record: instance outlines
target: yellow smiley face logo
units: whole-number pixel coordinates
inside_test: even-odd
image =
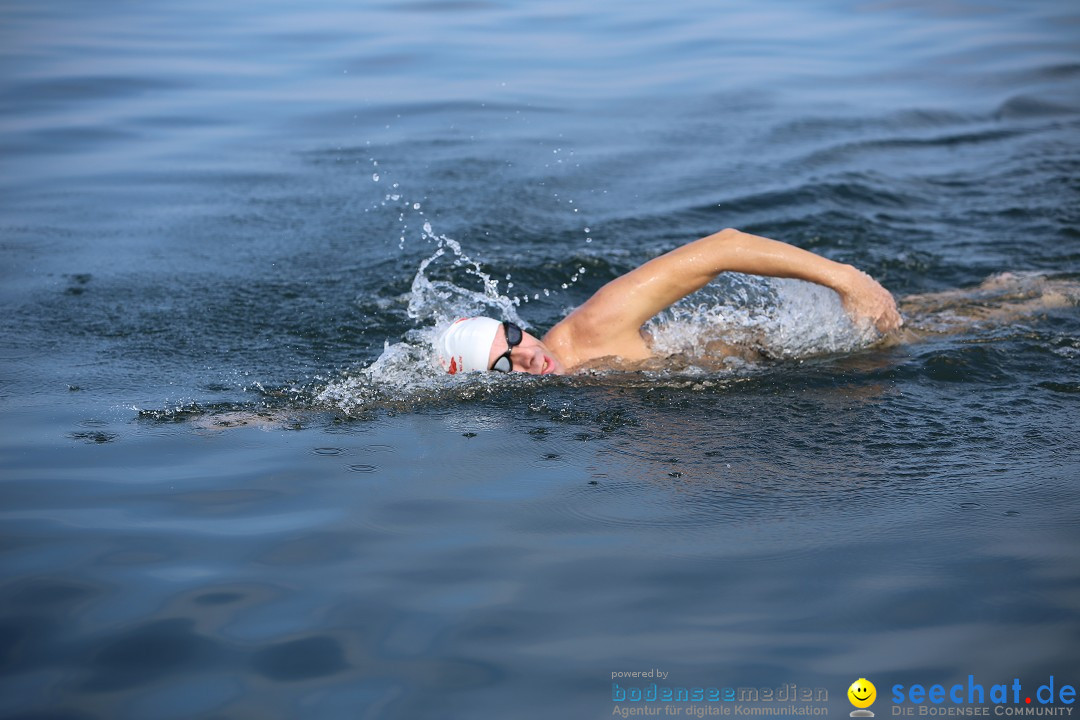
[[[857,708],[866,708],[873,704],[876,698],[876,688],[872,683],[864,678],[861,678],[852,683],[848,690],[848,697],[853,706]]]

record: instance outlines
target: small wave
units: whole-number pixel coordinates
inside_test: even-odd
[[[803,167],[830,167],[846,163],[857,157],[896,158],[906,153],[923,152],[936,152],[946,149],[952,150],[962,146],[998,143],[1039,133],[1045,129],[1041,127],[982,127],[956,129],[952,131],[924,136],[909,135],[897,137],[869,138],[842,142],[808,152],[797,161]],[[890,205],[898,207],[904,206],[894,202]],[[883,191],[877,191],[886,196],[890,194]]]
[[[809,139],[849,136],[864,132],[869,128],[894,131],[910,131],[916,129],[934,129],[966,123],[977,118],[969,114],[930,108],[902,109],[892,113],[880,115],[832,116],[807,116],[782,122],[770,130],[766,141],[779,144],[802,143]]]
[[[778,206],[792,209],[801,207],[818,209],[825,206],[847,209],[852,207],[883,208],[910,208],[919,204],[920,198],[898,191],[895,182],[885,180],[871,173],[850,172],[827,180],[801,183],[795,186],[727,198],[718,203],[694,208],[700,212],[717,210],[726,215],[758,211],[771,212]],[[819,153],[813,153],[799,161],[805,163],[817,163]]]
[[[1001,104],[993,114],[995,118],[1000,120],[1057,117],[1076,115],[1080,110],[1075,106],[1062,103],[1056,99],[1052,101],[1029,94],[1021,94],[1010,98]]]

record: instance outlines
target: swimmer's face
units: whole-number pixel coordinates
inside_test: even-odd
[[[527,332],[522,331],[522,342],[513,348],[510,356],[513,372],[523,372],[536,375],[557,374],[562,374],[566,371],[553,353],[538,339]],[[500,330],[492,344],[489,354],[488,368],[494,363],[498,357],[506,352],[508,347],[504,330]]]

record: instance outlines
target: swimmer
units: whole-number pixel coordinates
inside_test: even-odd
[[[837,292],[846,311],[855,323],[870,323],[882,334],[897,330],[903,323],[892,295],[868,275],[850,265],[835,262],[788,244],[728,228],[670,251],[607,283],[585,302],[538,339],[514,324],[484,317],[461,318],[438,336],[435,349],[441,366],[451,374],[469,371],[521,372],[536,375],[567,374],[586,367],[610,367],[651,359],[654,355],[642,326],[658,313],[709,283],[723,271],[804,280],[825,286]]]

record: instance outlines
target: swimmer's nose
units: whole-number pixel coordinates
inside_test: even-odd
[[[538,347],[523,348],[519,346],[513,349],[512,356],[511,356],[521,371],[531,374],[538,374],[542,373],[544,360],[542,351]]]

